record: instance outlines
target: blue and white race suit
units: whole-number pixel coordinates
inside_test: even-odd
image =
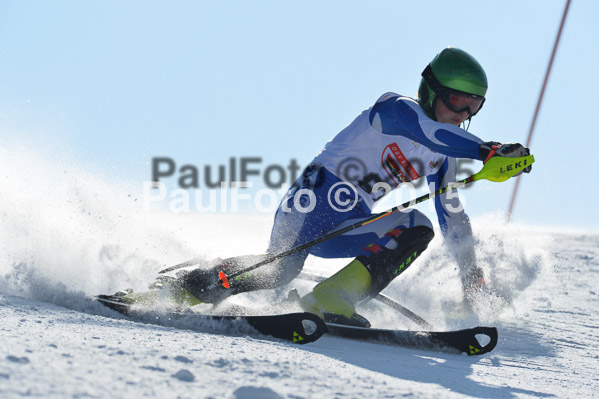
[[[481,160],[478,149],[484,140],[454,125],[437,122],[428,117],[415,99],[387,92],[371,107],[360,114],[351,124],[330,140],[289,190],[283,199],[275,216],[268,253],[276,253],[303,244],[330,232],[371,216],[372,207],[389,192],[388,187],[395,188],[404,182],[411,182],[426,176],[436,189],[456,181],[456,158],[467,158]],[[395,228],[408,228],[420,225],[432,227],[430,220],[418,210],[406,209],[281,260],[277,267],[279,275],[271,282],[276,286],[289,282],[299,273],[308,254],[326,258],[353,257],[360,255],[365,247],[381,239],[388,230]],[[459,201],[456,190],[434,198],[439,224],[447,242],[461,249],[455,251],[462,269],[473,267],[474,260],[470,222]],[[335,195],[333,189],[346,188]]]

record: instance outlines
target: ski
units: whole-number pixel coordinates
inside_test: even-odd
[[[380,329],[360,327],[324,322],[316,315],[308,312],[271,315],[226,315],[210,315],[197,313],[190,310],[164,311],[152,310],[126,302],[121,296],[99,295],[95,299],[102,304],[134,320],[163,326],[188,329],[201,332],[227,333],[242,335],[254,335],[258,334],[283,339],[294,343],[303,344],[313,342],[326,333],[332,336],[375,343],[418,349],[435,350],[454,353],[465,353],[470,356],[483,354],[493,351],[498,341],[498,335],[496,327],[476,327],[467,329],[442,332]],[[476,338],[481,335],[487,337],[488,342],[484,345]]]
[[[470,356],[488,353],[494,349],[498,341],[498,335],[496,327],[477,327],[461,330],[441,332],[399,330],[393,330],[358,327],[332,323],[326,323],[328,334],[339,337],[384,344],[418,349],[437,350],[446,352],[465,353]],[[486,336],[489,341],[486,345],[481,345],[476,335]]]
[[[199,314],[190,310],[184,311],[166,311],[150,310],[128,303],[118,296],[106,295],[100,295],[94,298],[103,305],[124,315],[134,320],[163,326],[188,329],[201,332],[229,333],[243,335],[254,335],[258,334],[286,340],[298,344],[304,344],[316,341],[328,330],[325,324],[318,316],[311,313],[290,313],[274,315],[248,316],[228,316]]]

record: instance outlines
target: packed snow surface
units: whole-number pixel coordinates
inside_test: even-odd
[[[107,183],[93,176],[55,166],[52,180],[45,162],[3,153],[3,193],[0,204],[0,398],[51,397],[308,398],[393,398],[397,397],[452,398],[593,397],[599,386],[599,317],[599,235],[584,232],[546,231],[527,226],[503,225],[496,214],[473,218],[478,260],[498,296],[480,296],[475,314],[465,312],[456,265],[438,233],[426,252],[384,291],[441,330],[487,325],[498,327],[500,339],[494,352],[478,357],[386,346],[324,336],[316,342],[302,346],[257,336],[227,335],[133,322],[93,301],[90,296],[126,288],[143,290],[161,268],[198,256],[208,259],[256,253],[266,249],[272,215],[247,215],[175,214],[171,212],[143,212],[139,198],[117,182]],[[230,299],[232,304],[264,307],[294,288],[304,295],[314,283],[298,280],[276,292],[244,294]],[[368,304],[360,310],[376,327],[418,329],[413,323],[381,305]],[[326,277],[343,266],[348,260],[325,260],[309,257],[305,269]]]

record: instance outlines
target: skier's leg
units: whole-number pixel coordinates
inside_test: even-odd
[[[301,298],[300,303],[305,310],[318,314],[326,320],[341,323],[368,326],[368,321],[354,311],[357,303],[374,297],[381,291],[396,277],[408,268],[413,262],[427,247],[434,235],[431,223],[426,216],[415,210],[397,214],[394,219],[388,216],[396,225],[387,231],[382,237],[375,241],[363,246],[363,253],[334,275],[317,285],[311,293]],[[314,250],[315,255],[328,255],[335,252],[335,247],[342,244],[349,238],[341,236],[339,240],[334,239],[327,245]],[[362,233],[364,238],[373,238],[368,234],[384,227],[388,227],[390,220],[374,226],[366,225],[371,230]],[[353,240],[360,238],[358,234],[354,234]]]
[[[364,217],[369,211],[363,203],[358,203],[355,208],[346,213],[341,213],[330,207],[327,197],[329,188],[340,180],[323,168],[307,167],[303,174],[287,193],[276,213],[267,254],[275,254],[293,248],[322,236],[332,230],[348,217]],[[221,286],[206,292],[205,287],[219,280],[218,273],[222,271],[229,275],[261,261],[259,257],[241,257],[228,259],[209,269],[196,269],[181,278],[179,283],[188,290],[201,301],[213,303],[218,302],[232,294],[263,289],[271,289],[287,284],[301,272],[305,260],[309,253],[307,249],[263,266],[232,281],[229,290]]]

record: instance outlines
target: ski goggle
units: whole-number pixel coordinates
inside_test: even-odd
[[[447,108],[456,113],[467,111],[471,117],[477,114],[482,107],[485,101],[485,97],[459,91],[443,86],[433,74],[431,65],[429,64],[422,73],[422,76],[430,87],[443,102]]]
[[[481,109],[485,99],[484,97],[466,93],[459,92],[451,90],[448,90],[440,96],[441,99],[447,108],[456,113],[468,112],[470,116],[474,116]]]

